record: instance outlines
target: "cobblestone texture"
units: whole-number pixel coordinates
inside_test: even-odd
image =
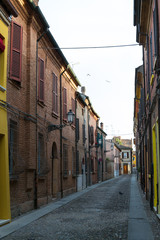
[[[107,182],[106,182],[66,205],[35,221],[20,230],[5,237],[4,240],[77,240],[118,240],[116,239],[127,240],[128,232],[128,220],[130,196],[130,184],[131,176],[125,175]],[[142,196],[144,206],[156,240],[160,239],[160,224],[154,213],[150,211],[149,204],[146,200],[141,190],[139,191]]]
[[[160,221],[154,212],[150,210],[150,205],[149,201],[146,200],[146,198],[145,193],[144,195],[141,189],[139,184],[139,188],[143,203],[144,207],[145,210],[148,218],[148,220],[152,229],[152,230],[154,237],[155,240],[160,240]]]

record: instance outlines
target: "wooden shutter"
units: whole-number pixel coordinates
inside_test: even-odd
[[[17,152],[18,148],[17,143],[17,131],[18,131],[17,127],[17,123],[11,120],[10,121],[10,128],[9,143],[9,171],[11,175],[13,173],[15,169],[15,165],[17,161]]]
[[[89,142],[92,146],[94,142],[94,130],[93,126],[89,126]]]
[[[83,137],[83,144],[85,144],[86,137],[85,132],[85,124],[82,125]]]
[[[75,99],[71,98],[72,106],[72,111],[75,115]],[[76,122],[75,117],[74,118],[73,123],[75,126]]]
[[[44,61],[43,60],[39,58],[39,101],[44,102]]]
[[[65,88],[63,88],[63,116],[64,120],[67,120],[67,89]]]
[[[153,13],[153,17],[154,29],[154,52],[155,56],[158,56],[158,11],[157,0],[155,0],[155,8]]]
[[[22,27],[14,22],[12,22],[11,27],[11,53],[10,70],[10,78],[16,81],[20,82],[21,80],[21,70],[22,52]]]
[[[79,120],[80,119],[76,118],[76,140],[78,143],[79,139]]]
[[[152,43],[152,33],[151,31],[150,38],[150,52],[151,66],[151,75],[153,72],[153,51],[152,46],[153,48]]]
[[[52,105],[53,109],[53,112],[57,114],[58,114],[58,80],[57,76],[53,73],[53,92],[52,90],[53,94],[53,107]]]
[[[65,144],[63,144],[63,175],[66,177],[68,174],[68,146]]]

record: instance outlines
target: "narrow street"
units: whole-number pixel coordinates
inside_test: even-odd
[[[151,212],[142,193],[138,189],[135,175],[123,175],[123,176],[98,184],[93,188],[77,197],[63,204],[55,210],[40,218],[21,228],[19,223],[17,225],[17,229],[15,232],[12,225],[19,219],[15,220],[10,224],[5,226],[0,229],[0,238],[6,240],[62,240],[89,239],[102,240],[127,239],[131,240],[148,239],[150,240],[155,239],[160,239],[160,234],[158,230],[159,224],[160,224],[154,213]],[[142,215],[137,217],[135,208],[139,208],[136,204],[136,197],[139,197],[138,201],[143,202],[138,211],[139,214],[145,214],[141,212],[143,209],[148,218],[144,219]],[[148,237],[142,238],[137,237],[140,231],[143,231],[143,227],[145,227],[145,231]],[[135,224],[134,220],[141,229],[136,228],[136,236],[132,231],[132,224]],[[13,233],[4,235],[12,228]],[[26,220],[23,216],[19,218],[22,222]],[[132,195],[134,191],[134,197]],[[32,214],[28,214],[27,217]],[[154,238],[152,235],[153,232]],[[57,202],[52,204],[56,204]]]

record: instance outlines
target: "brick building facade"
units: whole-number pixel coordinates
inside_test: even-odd
[[[68,62],[59,48],[55,50],[58,46],[50,31],[48,30],[49,26],[38,6],[31,1],[12,1],[19,14],[16,20],[13,16],[10,31],[11,35],[9,56],[8,63],[8,81],[7,86],[8,92],[7,96],[8,116],[9,140],[9,159],[11,204],[12,216],[16,216],[31,209],[36,208],[51,201],[54,198],[58,198],[66,195],[72,192],[76,191],[75,182],[75,177],[72,170],[72,153],[75,147],[75,125],[69,126],[59,129],[52,129],[48,126],[67,124],[67,113],[71,108],[74,112],[75,94],[77,88],[80,84],[72,69],[68,67]]]

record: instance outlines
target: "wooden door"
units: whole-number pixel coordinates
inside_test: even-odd
[[[124,164],[123,167],[123,174],[128,174],[128,164]]]

